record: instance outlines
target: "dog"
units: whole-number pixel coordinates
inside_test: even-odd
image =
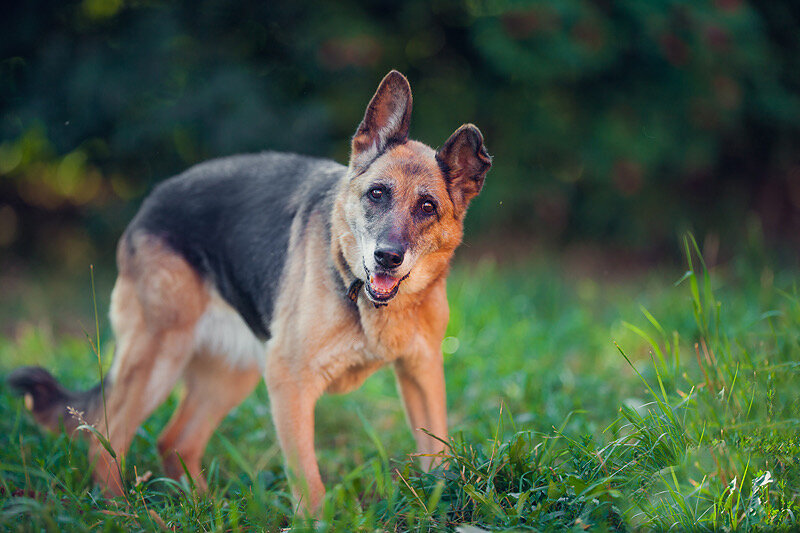
[[[469,123],[458,128],[437,151],[408,137],[412,105],[411,87],[404,75],[392,70],[380,83],[351,142],[349,165],[293,154],[268,152],[215,159],[195,166],[155,187],[123,234],[117,248],[118,276],[111,297],[110,320],[117,343],[112,367],[102,384],[86,392],[68,392],[45,370],[33,366],[16,369],[8,379],[23,395],[37,422],[52,430],[77,428],[76,411],[109,440],[114,456],[95,437],[89,447],[96,482],[112,494],[122,494],[121,463],[137,428],[166,399],[179,379],[185,381],[185,395],[158,441],[166,475],[178,479],[186,469],[199,487],[206,488],[200,463],[207,442],[224,416],[250,394],[263,375],[268,389],[273,420],[295,497],[306,510],[316,510],[325,494],[314,450],[314,406],[321,394],[351,392],[378,368],[392,364],[423,468],[428,469],[440,459],[447,439],[445,384],[441,346],[449,316],[445,285],[451,259],[462,239],[464,218],[470,201],[479,193],[492,163],[479,128]]]

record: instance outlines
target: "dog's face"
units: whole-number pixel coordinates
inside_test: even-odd
[[[491,162],[479,130],[470,124],[460,127],[437,152],[421,143],[407,139],[412,103],[410,85],[400,73],[392,70],[380,84],[353,139],[345,203],[345,217],[355,240],[355,248],[344,252],[351,271],[364,281],[368,297],[377,304],[387,303],[401,291],[412,293],[423,289],[445,269],[454,250],[461,241],[463,220],[469,202],[480,190]]]

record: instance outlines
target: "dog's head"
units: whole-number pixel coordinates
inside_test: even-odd
[[[412,100],[411,89],[405,76],[393,70],[384,78],[368,106],[364,117],[353,138],[344,203],[345,219],[356,243],[343,251],[350,270],[365,283],[367,295],[376,304],[387,303],[400,291],[411,293],[421,290],[444,271],[454,250],[461,241],[464,216],[469,202],[482,188],[485,176],[491,165],[491,159],[484,146],[482,134],[473,124],[466,124],[457,129],[437,151],[408,137]]]

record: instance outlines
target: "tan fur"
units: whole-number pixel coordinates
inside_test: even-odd
[[[295,494],[306,509],[316,509],[325,493],[314,451],[314,406],[322,393],[343,393],[358,387],[375,369],[392,364],[424,467],[431,467],[444,449],[442,442],[423,433],[421,427],[443,440],[447,438],[444,371],[440,347],[449,316],[445,281],[451,256],[461,240],[464,205],[457,205],[432,149],[415,141],[398,142],[373,161],[363,162],[366,155],[400,127],[407,133],[411,93],[403,76],[392,72],[379,88],[353,141],[351,168],[339,184],[330,221],[315,211],[304,224],[298,216],[291,229],[287,259],[262,360],[252,355],[261,345],[217,293],[179,256],[153,237],[133,236],[133,247],[121,243],[117,254],[120,272],[112,297],[111,318],[118,345],[111,373],[113,384],[107,399],[108,427],[102,414],[95,421],[120,455],[125,455],[136,428],[165,399],[179,378],[186,380],[186,394],[158,442],[168,476],[179,477],[184,473],[178,455],[200,487],[204,487],[200,461],[207,441],[225,414],[253,390],[263,369],[278,437],[287,462]],[[364,255],[369,235],[353,230],[364,225],[359,203],[377,175],[392,182],[397,212],[413,213],[422,193],[437,200],[438,214],[416,225],[399,221],[397,230],[411,243],[404,266],[409,274],[388,306],[376,307],[361,290],[354,306],[342,296],[354,277],[365,279]],[[92,445],[96,479],[114,493],[122,490],[115,461],[96,443]],[[453,150],[462,162],[463,147],[472,145],[459,139]],[[319,266],[334,263],[337,272]]]
[[[180,257],[152,237],[136,239],[136,254],[129,254],[121,243],[118,253],[120,274],[112,294],[111,320],[117,342],[117,351],[110,375],[113,386],[109,390],[104,411],[96,415],[98,430],[108,437],[112,446],[120,456],[125,454],[136,430],[152,411],[165,400],[190,359],[194,325],[209,299],[200,276]],[[90,447],[90,455],[95,461],[95,479],[115,493],[123,491],[119,476],[120,466],[94,438]]]
[[[201,461],[205,446],[218,425],[231,409],[235,407],[249,395],[263,375],[256,364],[246,369],[234,368],[221,363],[218,354],[197,354],[189,363],[183,373],[186,391],[180,404],[158,441],[158,446],[164,462],[165,470],[168,476],[178,479],[185,473],[178,457],[182,460],[199,489],[206,489],[206,483],[201,471]]]

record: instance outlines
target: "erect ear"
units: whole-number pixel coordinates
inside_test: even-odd
[[[352,140],[351,149],[350,166],[355,170],[361,170],[367,166],[391,144],[403,143],[407,140],[412,106],[412,97],[410,85],[405,77],[395,69],[385,76],[371,100],[367,108],[363,119]]]
[[[486,174],[491,167],[492,160],[485,148],[482,134],[478,128],[471,124],[465,124],[455,131],[437,152],[436,157],[444,173],[449,191],[457,210],[462,214],[472,198],[479,193],[483,185]]]

